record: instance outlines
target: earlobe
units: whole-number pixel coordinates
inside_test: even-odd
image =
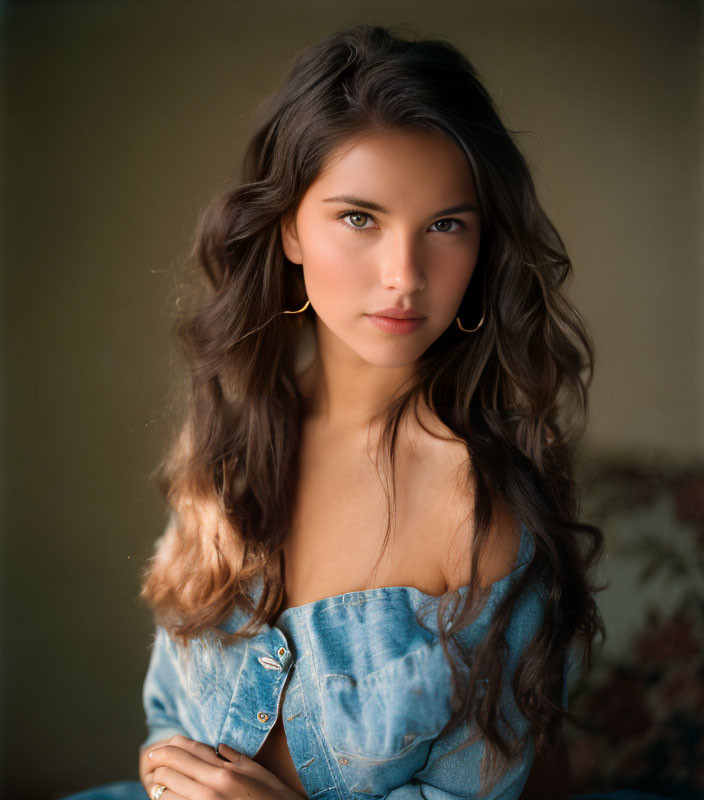
[[[303,260],[300,246],[295,226],[295,222],[291,217],[287,217],[281,220],[281,232],[282,244],[285,256],[290,261],[297,264],[301,264]]]

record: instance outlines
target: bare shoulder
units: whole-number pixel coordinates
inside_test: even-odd
[[[438,541],[441,570],[449,591],[469,584],[471,577],[470,556],[474,530],[474,489],[471,473],[471,463],[465,442],[458,439],[436,418],[422,418],[430,432],[418,439],[422,457],[427,467],[427,475],[438,502],[436,506],[438,517]],[[493,516],[488,537],[479,560],[479,585],[486,587],[502,578],[513,570],[520,545],[520,524],[504,503],[495,500],[493,504]]]
[[[506,508],[495,501],[491,526],[478,563],[478,580],[481,588],[487,587],[509,574],[514,568],[520,545],[520,527],[517,521]],[[443,572],[449,591],[468,585],[472,577],[471,573],[470,554],[473,540],[474,524],[471,515],[450,535],[445,550],[445,560]]]

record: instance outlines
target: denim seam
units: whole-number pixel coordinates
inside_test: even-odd
[[[321,750],[325,757],[329,773],[334,780],[335,773],[330,760],[330,755],[328,751],[328,741],[322,716],[322,704],[323,700],[319,669],[316,662],[315,651],[312,645],[309,628],[309,621],[306,617],[304,624],[308,647],[308,651],[310,655],[312,667],[315,674],[315,679],[318,690],[318,697],[321,709],[320,726],[323,731],[323,737],[324,741],[320,743]],[[335,768],[348,794],[351,794],[349,787],[342,772],[336,763]],[[338,785],[332,785],[328,788],[339,791]],[[313,725],[313,729],[317,737],[317,728]]]
[[[243,655],[238,673],[235,682],[229,704],[228,710],[221,725],[219,735],[219,741],[222,741],[223,730],[230,720],[231,716],[231,710],[235,707],[234,698],[238,695],[239,686],[244,666],[247,662],[250,646],[250,640],[245,640],[245,651]]]

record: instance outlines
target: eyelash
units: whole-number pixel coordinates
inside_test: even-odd
[[[369,228],[360,228],[342,221],[347,217],[351,215],[358,215],[366,217],[375,221],[375,219],[371,214],[357,210],[346,210],[337,215],[337,219],[343,224],[345,228],[350,229],[355,232],[366,232]],[[467,229],[466,225],[462,220],[455,218],[445,218],[435,221],[432,225],[442,221],[456,222],[459,226],[459,230],[449,231],[435,231],[433,232],[449,235],[453,235],[458,234]]]

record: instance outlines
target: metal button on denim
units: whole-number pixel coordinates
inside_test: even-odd
[[[266,669],[281,671],[282,667],[280,663],[274,659],[267,656],[262,656],[258,658],[259,663]]]
[[[260,711],[259,713],[258,711],[257,718],[258,718],[260,722],[266,722],[269,718],[269,714]]]

